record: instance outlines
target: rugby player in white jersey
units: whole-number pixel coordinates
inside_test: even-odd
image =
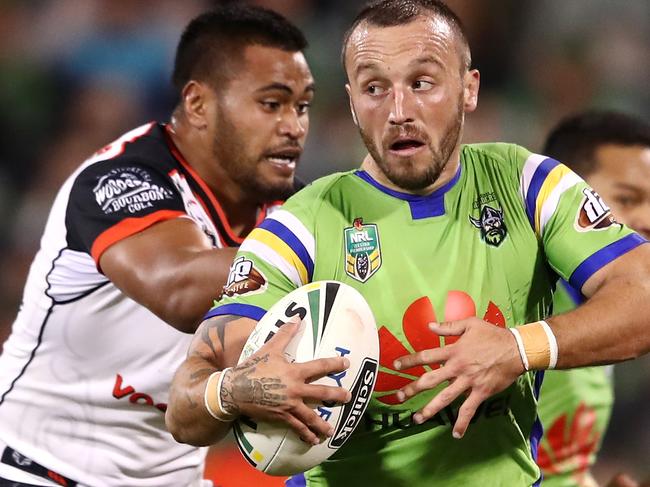
[[[0,358],[0,485],[180,486],[201,485],[205,450],[177,443],[166,430],[164,418],[172,374],[182,362],[196,326],[224,284],[235,249],[252,228],[294,191],[294,174],[308,130],[308,109],[314,93],[314,82],[302,51],[307,46],[303,34],[279,14],[257,7],[230,6],[201,15],[188,24],[178,46],[173,78],[180,100],[169,123],[151,123],[132,130],[85,161],[62,186],[56,198],[26,284],[22,306]],[[284,371],[288,383],[296,385],[290,398],[301,403],[305,392],[319,400],[346,400],[348,392],[339,388],[310,389],[299,374],[287,374],[293,366],[278,357],[276,370]],[[305,407],[310,416],[295,415],[294,426],[303,433],[326,434],[327,424]],[[312,369],[323,375],[344,369],[344,359],[315,361]],[[269,346],[279,346],[290,337],[289,326]]]

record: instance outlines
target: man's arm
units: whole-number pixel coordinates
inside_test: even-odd
[[[213,299],[219,295],[228,275],[230,265],[236,253],[236,248],[215,249],[205,235],[194,222],[186,218],[177,218],[156,224],[109,247],[100,257],[100,266],[105,275],[125,294],[150,310],[163,320],[181,331],[193,333],[201,319],[210,307]]]
[[[309,384],[313,381],[330,373],[341,372],[349,366],[349,361],[341,357],[321,359],[303,363],[288,363],[284,355],[284,350],[299,328],[299,323],[289,322],[281,327],[271,340],[242,364],[236,365],[243,346],[257,323],[252,319],[229,316],[220,316],[204,321],[199,327],[192,342],[186,359],[176,373],[171,385],[169,402],[165,418],[167,427],[177,441],[198,446],[210,445],[222,438],[229,429],[231,422],[216,420],[206,409],[204,397],[208,380],[212,374],[228,367],[234,367],[226,372],[218,392],[224,411],[233,418],[244,415],[257,420],[277,421],[287,423],[305,442],[317,444],[321,436],[332,435],[331,426],[305,404],[306,401],[320,403],[326,401],[345,403],[350,399],[350,392],[343,388]]]
[[[589,298],[583,305],[565,314],[555,316],[547,320],[556,338],[558,346],[557,368],[565,369],[589,365],[613,363],[638,357],[650,350],[650,244],[640,246],[609,263],[589,278],[581,291]],[[397,370],[424,364],[444,363],[443,367],[425,374],[405,387],[397,394],[404,400],[422,391],[433,388],[446,381],[451,383],[431,400],[413,419],[419,423],[431,417],[464,393],[467,397],[460,408],[453,432],[455,437],[462,437],[479,405],[487,398],[507,388],[525,370],[514,335],[509,331],[490,325],[476,317],[463,320],[431,325],[431,330],[441,336],[461,336],[456,343],[439,349],[427,350],[397,359],[395,366]]]

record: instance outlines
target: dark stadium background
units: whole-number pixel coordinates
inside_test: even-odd
[[[0,235],[0,339],[5,340],[20,302],[22,287],[56,189],[72,169],[95,150],[128,129],[152,119],[165,120],[175,101],[168,82],[175,45],[182,28],[190,18],[213,3],[202,0],[4,0],[0,1],[0,219],[4,227]],[[483,72],[479,109],[469,117],[465,138],[467,142],[505,140],[538,150],[549,127],[564,115],[590,107],[619,109],[650,118],[650,2],[643,0],[449,0],[468,28],[475,64]],[[364,154],[350,118],[339,59],[340,36],[360,4],[353,0],[269,0],[256,2],[283,12],[305,30],[312,47],[306,52],[317,82],[317,96],[312,110],[311,131],[300,172],[306,181],[332,171],[350,169],[359,163]],[[650,474],[650,358],[615,367],[617,404],[596,473],[601,483],[619,469],[640,476]],[[211,456],[210,474],[221,486],[266,485],[259,476],[254,481],[229,442]]]

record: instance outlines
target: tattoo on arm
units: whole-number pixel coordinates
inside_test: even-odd
[[[225,328],[227,324],[239,318],[235,316],[222,316],[215,319],[211,319],[204,323],[201,329],[201,339],[210,349],[215,359],[218,358],[214,343],[210,336],[210,330],[215,329],[218,340],[222,349],[224,348],[225,334]]]
[[[190,376],[190,385],[194,385],[208,378],[212,373],[216,371],[214,368],[203,368],[193,372]]]
[[[227,412],[235,414],[239,412],[238,404],[247,403],[264,406],[279,406],[286,400],[287,396],[285,390],[287,386],[280,377],[253,377],[258,363],[267,363],[270,355],[266,354],[262,356],[252,358],[229,371],[223,381],[220,393],[220,398],[222,405]]]

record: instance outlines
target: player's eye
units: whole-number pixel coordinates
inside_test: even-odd
[[[366,87],[366,91],[369,95],[373,96],[377,96],[383,94],[385,90],[380,86],[375,84],[371,84]]]
[[[415,80],[412,86],[413,90],[418,91],[427,91],[433,88],[433,83],[429,81],[421,80]]]
[[[616,203],[622,207],[626,208],[630,208],[639,204],[638,198],[628,195],[618,195],[613,198]]]
[[[311,103],[307,102],[303,102],[298,104],[298,110],[297,110],[299,115],[303,115],[307,113],[308,113]]]
[[[265,100],[260,102],[264,109],[270,112],[274,112],[278,110],[280,107],[280,103],[276,101],[272,100]]]

